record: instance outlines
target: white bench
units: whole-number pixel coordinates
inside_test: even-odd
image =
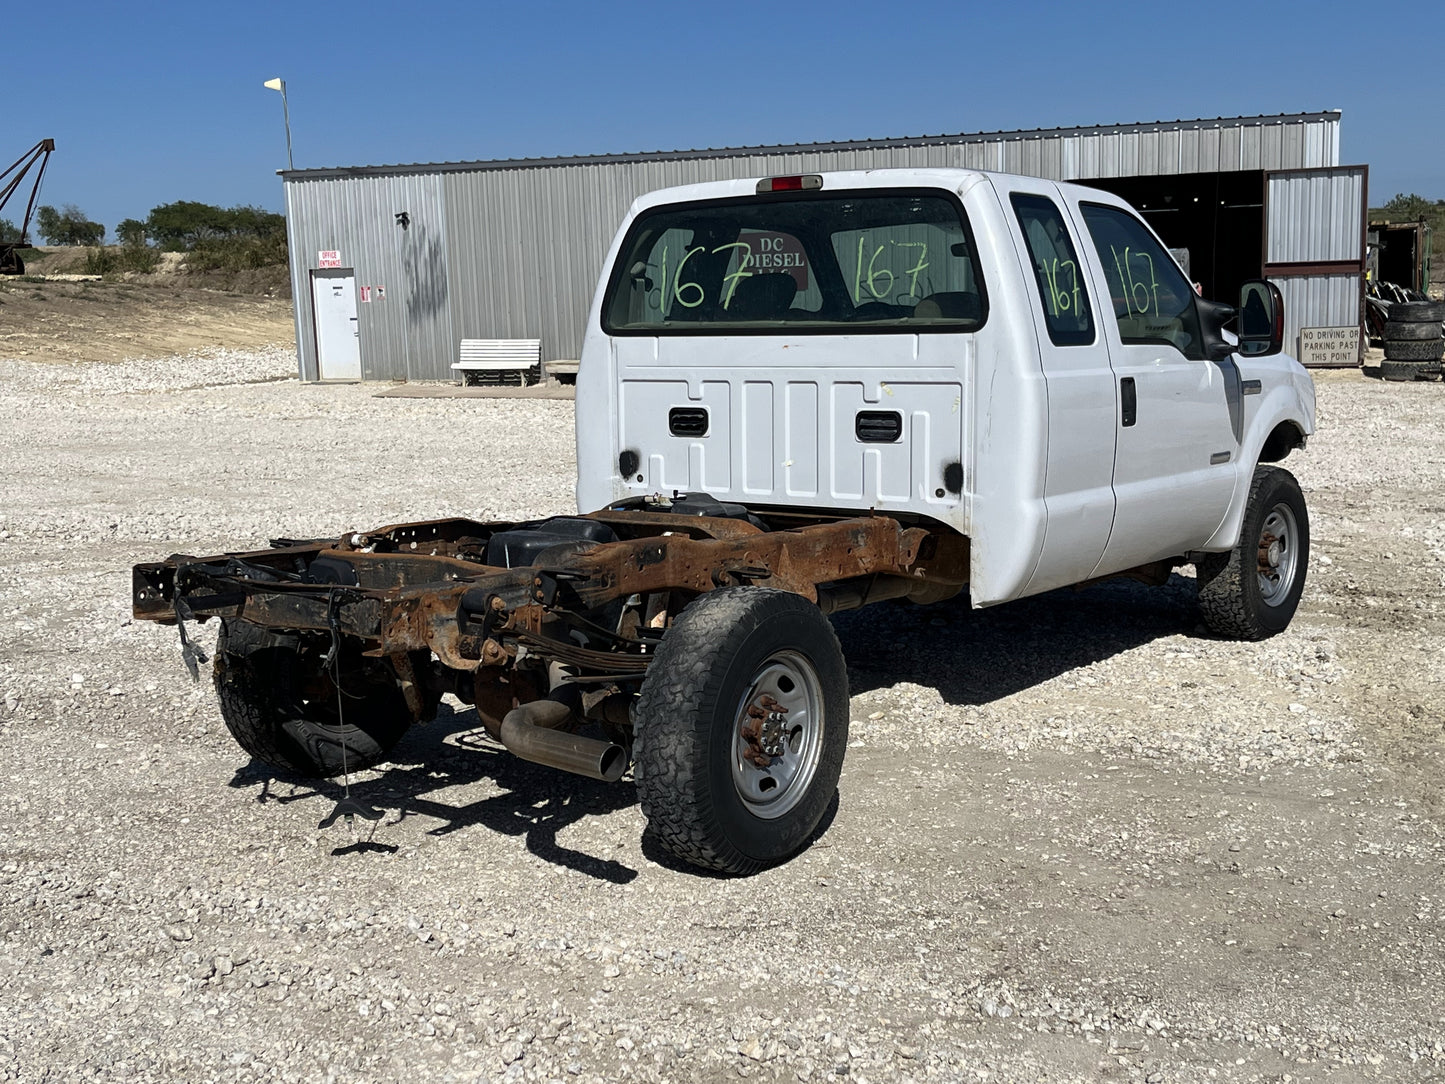
[[[540,375],[541,339],[461,339],[459,360],[450,367],[462,374],[464,384],[470,385],[515,383],[519,386],[536,383]]]

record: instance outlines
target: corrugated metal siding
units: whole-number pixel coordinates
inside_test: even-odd
[[[1067,180],[1229,169],[1325,167],[1337,164],[1338,114],[1068,130],[947,137],[878,145],[753,149],[695,157],[650,155],[599,161],[565,160],[507,168],[506,163],[366,170],[342,177],[316,170],[285,178],[301,376],[313,380],[317,371],[308,274],[320,249],[340,249],[344,264],[355,267],[357,285],[386,286],[386,300],[358,305],[364,375],[369,379],[450,379],[460,338],[541,338],[544,360],[578,357],[586,316],[610,238],[631,200],[649,190],[694,182],[782,173],[894,167],[952,167],[1009,171]],[[393,215],[405,209],[412,219],[408,231],[396,226]]]
[[[1364,166],[1272,174],[1267,180],[1267,234],[1266,263],[1291,263],[1356,260],[1362,259],[1363,225],[1366,199]]]
[[[355,269],[357,286],[384,286],[386,298],[357,305],[363,379],[434,379],[450,375],[448,367],[455,351],[448,303],[450,288],[445,261],[448,238],[439,176],[411,175],[287,183],[288,229],[302,378],[315,379],[317,370],[309,272],[321,250],[339,250],[343,265]],[[406,211],[410,225],[404,229],[396,223],[395,214]]]
[[[1284,300],[1286,317],[1285,350],[1298,356],[1300,328],[1305,327],[1359,327],[1362,278],[1360,274],[1337,274],[1332,275],[1278,277],[1271,280],[1279,286]]]

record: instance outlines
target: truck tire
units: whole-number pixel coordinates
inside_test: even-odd
[[[1309,555],[1309,525],[1307,509],[1299,486],[1293,475],[1277,466],[1256,466],[1237,545],[1227,553],[1207,555],[1196,565],[1199,607],[1206,625],[1217,635],[1230,640],[1259,641],[1286,629],[1298,606],[1305,581]]]
[[[799,595],[770,588],[732,587],[705,594],[683,611],[660,645],[642,688],[635,716],[635,776],[649,832],[665,849],[690,864],[744,876],[788,859],[806,845],[834,797],[847,743],[849,703],[845,662],[832,626],[818,608]]]
[[[336,686],[322,663],[326,647],[325,638],[269,629],[237,619],[223,619],[215,654],[213,677],[225,725],[245,752],[275,768],[307,777],[322,778],[365,769],[383,760],[411,724],[413,718],[389,661],[363,657],[357,649],[341,650],[340,665],[344,701],[339,721]]]
[[[1384,357],[1389,360],[1414,361],[1438,361],[1445,350],[1445,339],[1437,338],[1426,341],[1394,341],[1387,339],[1384,344]]]
[[[1383,360],[1380,369],[1381,377],[1385,380],[1395,382],[1403,382],[1412,381],[1424,377],[1426,368],[1431,364],[1423,361],[1413,361]]]
[[[1445,320],[1445,302],[1429,301],[1411,301],[1409,302],[1397,302],[1391,305],[1388,312],[1389,319],[1410,322],[1432,322],[1438,324]]]
[[[1383,335],[1384,341],[1415,341],[1439,339],[1445,331],[1439,322],[1406,322],[1391,320],[1385,324]]]

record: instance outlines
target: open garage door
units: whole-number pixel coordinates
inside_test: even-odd
[[[1171,250],[1206,298],[1235,304],[1242,282],[1259,276],[1264,262],[1263,243],[1264,174],[1260,170],[1159,175],[1084,180],[1079,182],[1116,193],[1135,207]]]
[[[1301,328],[1360,329],[1364,274],[1368,166],[1343,166],[1319,169],[1275,171],[1265,174],[1265,257],[1263,275],[1277,283],[1284,296],[1286,316],[1285,348],[1309,363],[1349,365],[1358,364],[1359,346],[1348,359],[1337,349],[1330,354],[1302,349]]]

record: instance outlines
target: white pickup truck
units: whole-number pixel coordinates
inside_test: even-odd
[[[329,776],[380,763],[408,725],[431,715],[444,692],[474,704],[482,726],[517,756],[611,782],[631,765],[651,833],[685,861],[742,874],[785,860],[807,844],[835,793],[849,731],[847,673],[826,613],[893,598],[935,603],[964,592],[979,607],[1116,575],[1163,583],[1177,565],[1194,565],[1204,621],[1219,636],[1257,640],[1285,629],[1299,603],[1309,556],[1308,514],[1297,482],[1276,464],[1314,431],[1314,390],[1306,370],[1283,353],[1280,291],[1261,279],[1244,284],[1238,309],[1199,298],[1162,243],[1129,206],[1106,192],[1031,178],[960,170],[900,170],[783,176],[668,189],[638,199],[618,231],[589,317],[577,388],[578,515],[520,524],[446,520],[394,525],[333,540],[275,542],[267,550],[136,566],[136,616],[177,623],[221,616],[215,675],[224,720],[247,752],[287,771]]]

